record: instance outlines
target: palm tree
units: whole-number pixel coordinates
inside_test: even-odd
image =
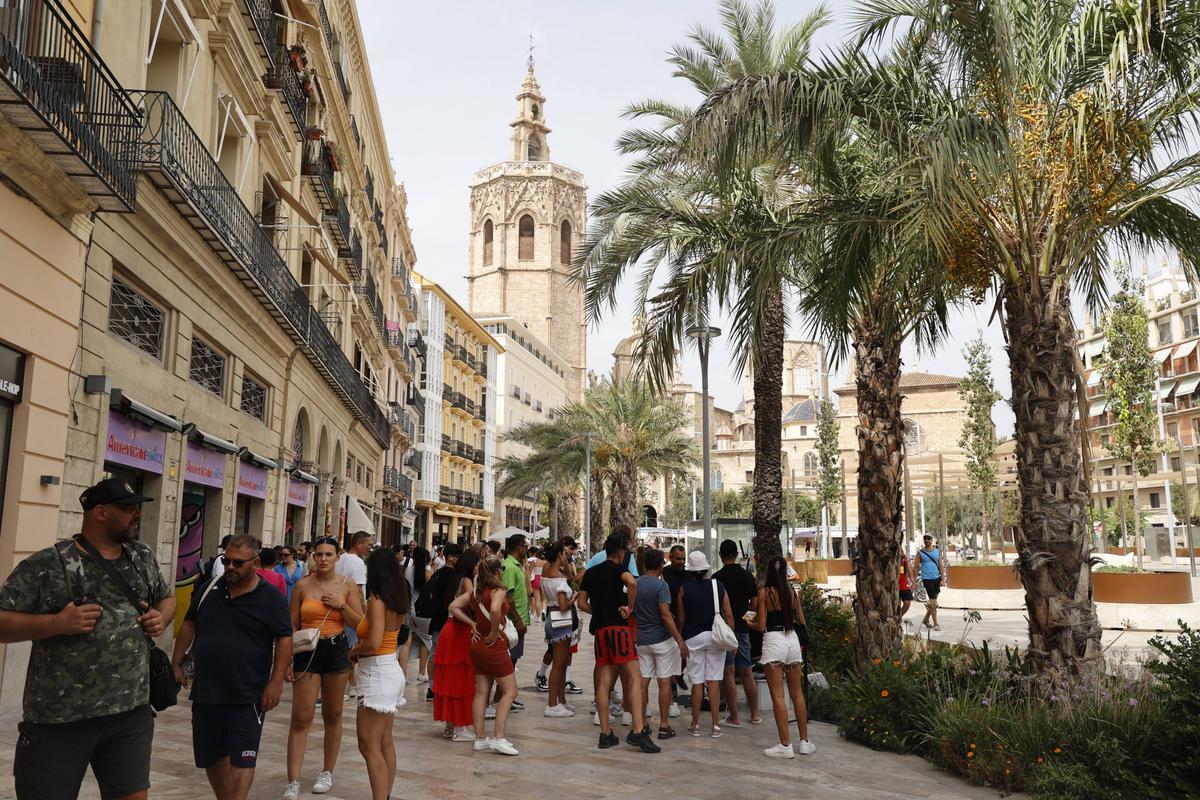
[[[630,131],[618,142],[621,152],[638,156],[625,183],[599,196],[592,206],[593,226],[575,266],[586,287],[587,314],[593,322],[615,307],[616,289],[629,272],[638,270],[638,311],[646,321],[636,356],[651,384],[661,388],[676,365],[688,326],[708,323],[712,308],[729,313],[736,370],[750,364],[754,381],[755,457],[753,492],[754,549],[760,560],[780,553],[782,517],[782,467],[781,463],[783,346],[787,327],[786,293],[795,264],[753,244],[785,220],[798,187],[794,174],[778,169],[765,148],[741,159],[731,179],[717,182],[705,153],[681,149],[676,134],[692,120],[692,108],[651,100],[631,106],[626,116],[654,120],[656,127]],[[692,31],[689,45],[675,46],[668,61],[703,97],[745,77],[799,68],[807,61],[813,35],[826,21],[825,11],[818,11],[799,23],[777,31],[773,4],[763,0],[752,8],[740,0],[722,0],[721,13],[725,37],[699,27]]]
[[[584,475],[585,432],[595,433],[592,449],[592,545],[602,542],[602,510],[606,484],[613,511],[609,523],[638,527],[640,515],[637,502],[639,478],[686,473],[697,463],[697,450],[685,412],[678,403],[665,398],[643,381],[625,380],[617,383],[605,382],[587,391],[582,402],[568,404],[557,418],[548,422],[527,422],[515,427],[505,439],[530,448],[527,455],[504,457],[499,463],[501,494],[523,494],[539,486],[554,486],[558,497],[581,485]]]
[[[818,155],[852,120],[864,123],[914,154],[891,173],[909,223],[937,245],[947,276],[980,295],[992,288],[1008,341],[1021,501],[1018,568],[1025,588],[1030,637],[1029,652],[1038,668],[1084,670],[1098,664],[1101,632],[1091,597],[1088,492],[1076,419],[1079,372],[1070,295],[1078,290],[1094,305],[1104,298],[1109,249],[1130,253],[1161,245],[1175,250],[1193,279],[1200,275],[1200,218],[1181,196],[1200,182],[1200,161],[1190,144],[1200,83],[1200,5],[1194,0],[935,0],[920,3],[864,0],[859,10],[860,46],[876,49],[887,35],[904,25],[890,59],[906,68],[888,81],[861,56],[855,69],[829,68],[746,81],[710,101],[702,142],[738,131],[751,141],[772,141],[781,125],[791,131],[795,151]],[[933,92],[911,92],[931,80]],[[722,162],[737,163],[738,154],[726,153]]]

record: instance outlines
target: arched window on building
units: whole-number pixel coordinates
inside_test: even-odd
[[[572,258],[572,229],[569,221],[564,220],[560,227],[560,262],[564,265],[570,265]]]
[[[493,264],[493,253],[494,231],[493,223],[490,219],[485,222],[483,232],[483,263],[485,266]]]
[[[518,258],[521,260],[533,260],[534,256],[535,227],[533,218],[529,215],[525,215],[520,218],[518,227],[519,241]]]
[[[539,161],[543,159],[543,152],[542,143],[539,137],[535,135],[530,137],[528,144],[528,161]]]
[[[819,460],[816,451],[808,451],[803,458],[803,474],[807,477],[815,476],[819,468]]]
[[[903,435],[906,453],[907,456],[913,456],[918,455],[923,451],[924,443],[924,433],[918,421],[911,418],[905,418],[902,423],[903,427]]]

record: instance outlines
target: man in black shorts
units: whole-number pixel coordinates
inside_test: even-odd
[[[923,547],[917,551],[919,575],[928,597],[926,604],[926,612],[921,625],[941,631],[937,618],[938,598],[941,586],[945,583],[945,572],[940,549],[935,546],[932,536],[926,534],[923,538]]]
[[[186,685],[182,664],[189,647],[193,650],[196,677],[191,691],[193,748],[196,766],[205,769],[217,800],[244,800],[251,789],[265,714],[279,704],[292,653],[292,628],[288,605],[282,594],[257,576],[259,542],[248,534],[233,535],[222,556],[225,572],[201,592],[195,593],[174,646],[173,659],[177,680]]]

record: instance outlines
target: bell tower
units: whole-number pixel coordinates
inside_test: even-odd
[[[580,400],[585,386],[586,334],[582,288],[572,280],[572,257],[584,239],[586,220],[586,185],[583,174],[550,160],[549,129],[545,117],[545,98],[536,78],[531,54],[517,98],[517,117],[511,124],[511,158],[478,171],[471,184],[471,225],[468,266],[468,310],[475,315],[510,315],[525,325],[537,338],[551,346],[567,368],[566,385],[569,399]]]

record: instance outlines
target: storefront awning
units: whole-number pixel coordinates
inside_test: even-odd
[[[1100,370],[1097,369],[1092,371],[1088,378],[1086,385],[1089,387],[1099,385],[1102,376]]]
[[[1161,401],[1166,399],[1171,395],[1172,391],[1178,382],[1179,379],[1171,378],[1162,380],[1157,393],[1157,399]]]
[[[1197,341],[1193,339],[1193,340],[1181,344],[1176,348],[1172,357],[1174,359],[1184,358],[1191,354],[1196,349]]]
[[[319,478],[316,476],[302,470],[296,469],[291,474],[294,479],[307,483],[315,485],[319,483]]]
[[[1200,384],[1200,375],[1197,375],[1181,379],[1175,391],[1177,397],[1181,397],[1192,394]]]
[[[1107,398],[1102,397],[1098,398],[1092,399],[1089,405],[1089,417],[1099,416],[1105,409],[1108,403]]]
[[[278,461],[256,453],[248,448],[243,447],[238,452],[239,456],[242,460],[264,469],[271,470],[277,469],[281,466]]]
[[[201,430],[192,423],[188,423],[183,426],[183,432],[189,441],[219,452],[229,454],[237,453],[239,449],[235,443]]]
[[[1172,348],[1167,348],[1154,352],[1154,358],[1155,362],[1160,364],[1167,360],[1171,356]]]
[[[363,531],[370,533],[374,537],[378,536],[370,515],[356,498],[349,497],[347,504],[346,531],[351,534]]]
[[[110,410],[131,417],[153,429],[174,433],[182,430],[182,424],[175,418],[158,410],[137,401],[124,394],[121,388],[112,388],[110,395]]]

